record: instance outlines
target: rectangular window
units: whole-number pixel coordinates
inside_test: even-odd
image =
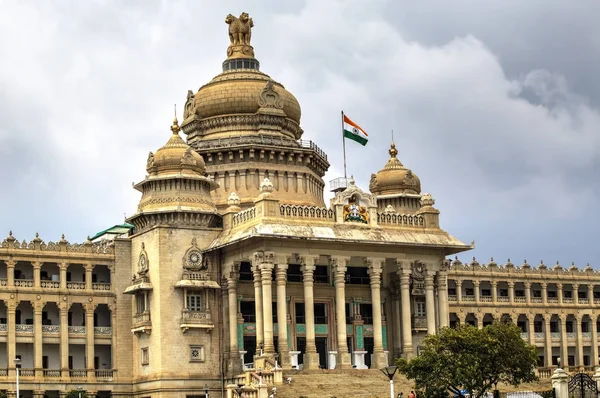
[[[423,297],[416,297],[415,300],[415,316],[419,317],[423,317],[426,316],[426,305],[425,298]]]
[[[148,365],[149,363],[149,351],[148,347],[143,347],[141,350],[141,364],[144,365]]]
[[[139,315],[145,311],[145,304],[144,297],[145,296],[137,294],[139,295],[136,295],[136,310]]]
[[[190,348],[190,362],[203,362],[205,361],[204,350],[204,346],[196,345],[191,345]]]
[[[564,298],[572,298],[572,291],[565,291],[563,292]]]
[[[328,266],[324,265],[317,265],[315,269],[314,274],[315,282],[318,283],[329,283],[329,277]]]
[[[540,333],[542,332],[543,324],[541,321],[535,321],[534,324],[534,332],[536,333]]]
[[[201,311],[203,310],[202,301],[202,295],[194,294],[188,294],[187,297],[187,307],[189,311]]]
[[[550,329],[551,333],[558,333],[559,331],[558,322],[554,321],[550,322]]]
[[[491,297],[492,293],[491,295],[491,290],[489,289],[482,289],[481,292],[481,296],[487,297]]]
[[[241,262],[240,265],[239,273],[240,277],[240,281],[253,281],[253,276],[250,262]]]
[[[516,290],[515,293],[515,297],[525,297],[525,291],[521,290]]]
[[[541,290],[533,290],[533,297],[537,298],[541,298]]]
[[[290,282],[303,282],[303,275],[301,270],[301,266],[297,264],[289,264],[287,272],[287,281]]]
[[[465,295],[470,296],[474,296],[474,289],[472,288],[465,288]]]

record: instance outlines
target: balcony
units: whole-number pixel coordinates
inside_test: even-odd
[[[72,290],[85,290],[86,288],[86,283],[84,282],[79,281],[77,282],[69,282],[68,280],[67,285],[67,289]]]
[[[111,284],[109,283],[92,283],[92,289],[95,291],[110,291],[111,289]]]
[[[475,302],[475,296],[473,295],[463,295],[462,297],[462,301],[465,302]]]
[[[87,371],[84,369],[72,369],[70,370],[69,371],[69,376],[72,378],[87,378]]]
[[[578,304],[582,304],[586,305],[589,304],[589,299],[585,298],[579,298],[578,300]]]
[[[20,369],[19,370],[19,376],[24,378],[33,377],[35,376],[35,371],[34,369],[30,369],[22,368]]]
[[[44,369],[43,372],[43,377],[46,378],[60,378],[61,376],[61,370],[57,369],[58,370],[52,369],[53,370],[48,369]]]
[[[112,327],[94,327],[94,335],[98,337],[108,337],[112,336]]]
[[[560,340],[561,336],[561,333],[559,332],[551,332],[551,339],[554,340]]]
[[[34,286],[34,280],[32,279],[15,279],[14,282],[14,286],[20,288],[33,288]]]
[[[210,329],[214,329],[214,322],[213,324],[211,313],[207,311],[196,311],[182,310],[182,317],[180,322],[180,326],[184,332],[191,328]]]
[[[42,333],[45,334],[60,334],[60,325],[42,325]]]
[[[413,316],[412,321],[413,330],[419,330],[424,331],[422,330],[427,330],[427,320],[425,316]]]
[[[59,289],[60,287],[60,283],[59,281],[43,280],[40,282],[41,288],[46,289]]]
[[[6,332],[8,331],[8,327],[7,324],[0,324],[0,332]]]
[[[574,304],[574,299],[572,298],[563,298],[563,304]]]
[[[457,302],[457,296],[455,295],[448,295],[448,301],[451,302]]]
[[[149,334],[151,332],[152,328],[151,320],[151,316],[149,311],[144,311],[144,312],[133,315],[132,326],[131,332],[135,334],[145,333]]]
[[[539,304],[543,303],[543,301],[541,297],[532,297],[530,301],[535,304]]]
[[[77,335],[84,336],[86,333],[86,327],[84,326],[68,326],[68,331],[69,335]]]
[[[507,296],[498,296],[497,298],[497,302],[498,302],[501,303],[499,302],[505,303],[509,302],[509,297]]]
[[[550,304],[558,304],[558,298],[552,297],[553,298],[549,297],[548,296],[547,301]]]
[[[4,287],[8,285],[8,280],[3,278],[4,279],[0,279],[0,286]]]
[[[492,302],[492,296],[481,296],[480,299],[481,302]]]
[[[515,297],[514,300],[515,303],[526,303],[526,298],[524,297]]]
[[[101,370],[95,370],[95,376],[98,381],[111,381],[113,380],[113,376],[114,370],[112,369],[103,369]]]
[[[16,333],[34,333],[34,325],[22,324],[18,324],[14,326],[16,327]]]

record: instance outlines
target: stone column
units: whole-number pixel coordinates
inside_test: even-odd
[[[8,330],[7,337],[7,362],[9,369],[14,369],[10,373],[14,373],[15,365],[14,360],[16,357],[16,309],[18,305],[18,302],[12,300],[7,302],[7,326]]]
[[[497,304],[497,281],[493,280],[491,281],[492,291],[492,302],[493,304]]]
[[[261,273],[262,295],[263,307],[263,322],[264,344],[264,353],[272,356],[274,354],[273,331],[272,297],[272,274],[274,266],[274,262],[275,256],[274,252],[254,252],[255,261],[259,264],[259,268]]]
[[[477,320],[477,325],[478,329],[483,329],[483,320],[485,316],[485,314],[481,313],[476,313],[475,316]]]
[[[462,280],[458,278],[456,278],[455,281],[457,293],[457,302],[458,304],[462,303]]]
[[[466,316],[468,315],[463,312],[458,312],[457,314],[456,314],[459,320],[459,324],[462,326],[464,326],[466,323]],[[462,309],[460,310],[462,311]]]
[[[515,284],[513,281],[509,281],[508,283],[509,289],[509,302],[512,306],[514,303],[514,295],[515,297],[514,288]]]
[[[59,263],[60,280],[59,285],[60,283],[60,289],[62,290],[66,290],[67,288],[67,275],[68,263]]]
[[[578,284],[574,284],[572,285],[573,289],[573,301],[575,305],[579,304],[578,295],[579,286]]]
[[[44,303],[39,301],[34,303],[33,307],[34,313],[34,371],[37,377],[43,377],[42,362],[42,344],[43,346],[42,337],[42,312]]]
[[[438,294],[440,321],[440,327],[449,327],[449,312],[448,301],[447,278],[446,263],[443,264],[444,269],[438,271]]]
[[[588,285],[588,301],[590,305],[595,305],[594,294],[594,286],[595,285],[592,284]]]
[[[569,376],[563,369],[559,368],[554,371],[554,372],[551,378],[552,387],[555,391],[556,398],[569,398]]]
[[[545,306],[547,303],[547,284],[546,282],[542,282],[541,284],[542,292],[542,301]]]
[[[385,258],[365,258],[365,264],[367,265],[370,278],[371,294],[373,321],[374,357],[373,368],[380,369],[388,365],[387,358],[384,352],[382,334],[383,336],[381,302],[381,275],[385,262]]]
[[[5,262],[7,265],[7,283],[8,287],[14,287],[14,270],[16,263],[14,260],[6,260]]]
[[[590,316],[591,320],[592,340],[592,360],[591,362],[593,366],[597,367],[599,364],[599,357],[598,342],[597,319],[597,315],[592,315]]]
[[[529,305],[531,304],[531,282],[526,282],[524,283],[525,287],[525,290],[526,304]]]
[[[562,283],[558,283],[556,284],[557,288],[558,298],[558,302],[561,306],[563,303],[563,285]]]
[[[87,290],[93,290],[92,281],[92,273],[94,266],[93,264],[89,263],[85,265],[85,285]]]
[[[480,281],[478,280],[473,280],[474,290],[475,301],[478,305],[480,302]]]
[[[238,276],[237,269],[230,271],[230,275],[227,279],[228,305],[229,335],[229,369],[232,374],[238,374],[242,369],[239,352],[237,320],[238,316],[237,311],[238,306],[237,299],[237,290]]]
[[[69,377],[68,357],[69,355],[69,347],[68,324],[68,310],[69,308],[66,302],[64,302],[59,304],[60,312],[60,359],[61,375],[64,379]]]
[[[567,338],[566,323],[567,315],[563,314],[560,314],[559,317],[561,324],[560,323],[561,331],[561,357],[563,368],[568,368],[568,351]]]
[[[411,316],[410,293],[410,282],[409,278],[411,273],[410,264],[407,260],[398,263],[399,268],[398,271],[400,278],[402,313],[402,326],[403,348],[403,354],[405,358],[410,359],[413,355],[412,332]]]
[[[427,270],[425,277],[425,284],[426,306],[427,334],[436,334],[435,309],[434,299],[435,301],[434,292],[434,271]]]
[[[89,303],[85,305],[86,325],[86,361],[87,359],[86,367],[88,371],[88,379],[95,379],[94,364],[95,349],[94,344],[94,316],[95,304]],[[91,277],[90,282],[91,284]],[[87,273],[87,267],[86,270]]]
[[[535,318],[536,314],[530,313],[528,315],[527,313],[528,323],[529,344],[534,345],[535,345]]]
[[[583,346],[582,325],[581,327],[582,319],[582,315],[578,314],[575,321],[576,336],[576,340],[577,358],[575,365],[583,367],[584,366],[583,357]],[[593,344],[597,346],[597,341],[594,341]]]
[[[288,264],[288,257],[285,255],[277,255],[276,274],[277,313],[278,335],[279,363],[280,361],[282,367],[290,368],[291,364],[289,349],[287,331],[287,308],[286,288]]]
[[[400,288],[398,284],[395,288],[391,296],[392,303],[392,307],[393,335],[393,353],[395,359],[401,356],[402,350],[401,322],[400,295]]]
[[[303,271],[304,299],[305,309],[306,345],[306,352],[304,355],[304,367],[307,369],[319,369],[319,355],[316,349],[315,338],[314,305],[313,289],[315,264],[319,257],[317,256],[306,256],[303,259],[302,273]]]
[[[41,267],[42,263],[39,261],[33,261],[32,263],[33,269],[34,288],[40,288],[41,286]]]
[[[336,311],[336,326],[337,348],[336,368],[341,369],[347,369],[352,367],[351,359],[347,344],[346,321],[346,316],[345,306],[346,302],[345,295],[345,274],[350,257],[340,256],[331,256],[331,265],[334,275],[334,276]]]
[[[252,263],[252,268],[254,288],[255,298],[255,307],[256,329],[256,355],[260,355],[260,347],[262,347],[264,343],[263,336],[264,338],[263,325],[263,311],[262,307],[263,303],[262,295],[261,274],[258,263]]]
[[[545,328],[544,332],[545,342],[544,346],[545,360],[545,367],[552,367],[552,346],[550,320],[551,322],[551,314],[543,314],[544,324],[544,328]],[[534,340],[535,342],[535,335]]]

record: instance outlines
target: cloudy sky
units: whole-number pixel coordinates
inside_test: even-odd
[[[599,211],[600,179],[600,2],[596,0],[457,0],[387,1],[383,0],[229,1],[52,1],[0,0],[0,168],[4,176],[0,197],[0,235],[6,236],[11,228],[18,239],[31,239],[37,231],[44,240],[59,240],[61,232],[76,242],[133,214],[140,196],[130,185],[144,178],[147,152],[159,148],[168,138],[174,102],[182,109],[188,88],[195,91],[219,72],[228,42],[225,15],[248,11],[255,21],[252,39],[262,70],[284,84],[302,103],[304,138],[312,140],[328,153],[332,165],[326,179],[335,178],[343,173],[339,117],[342,108],[371,135],[367,148],[348,143],[349,172],[367,189],[370,175],[384,165],[393,128],[401,161],[421,178],[423,190],[435,196],[444,228],[467,243],[474,239],[478,248],[460,258],[484,261],[540,262],[600,266]]]

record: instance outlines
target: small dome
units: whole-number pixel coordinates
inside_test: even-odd
[[[150,151],[147,164],[147,171],[151,176],[176,173],[204,176],[206,173],[204,159],[188,145],[184,141],[179,134],[180,129],[178,123],[177,118],[175,118],[171,127],[173,133],[165,145],[154,154]]]
[[[421,186],[420,179],[409,169],[405,168],[401,162],[397,158],[397,151],[393,142],[389,151],[391,157],[383,169],[376,174],[372,175],[370,186],[370,191],[374,194],[380,195],[406,193],[407,194],[420,194],[421,190]]]

